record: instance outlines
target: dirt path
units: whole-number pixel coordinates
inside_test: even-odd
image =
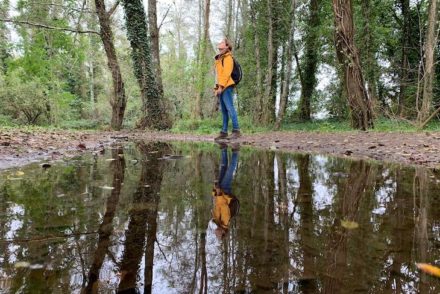
[[[415,165],[421,165],[433,168],[440,168],[440,133],[436,132],[404,133],[355,132],[333,133],[299,132],[273,132],[247,135],[239,139],[240,144],[268,149],[298,152],[306,152],[361,159],[372,159],[390,162]],[[51,131],[27,132],[19,130],[0,131],[0,169],[23,165],[35,161],[55,159],[67,156],[75,155],[82,152],[97,152],[115,141],[124,140],[185,141],[192,142],[213,142],[213,135],[172,134],[163,132],[147,132],[131,131],[109,132],[61,131]]]

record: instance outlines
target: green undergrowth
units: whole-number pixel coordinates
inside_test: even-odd
[[[349,120],[316,120],[309,122],[299,122],[285,123],[279,131],[293,131],[316,132],[330,133],[331,132],[346,132],[355,131],[351,127]],[[207,134],[219,133],[221,126],[221,118],[215,119],[193,120],[183,120],[176,123],[171,131],[174,133],[184,133]],[[385,119],[375,119],[375,128],[368,131],[379,132],[415,132],[419,131],[416,126],[406,121]],[[240,118],[240,125],[242,132],[246,134],[270,132],[275,130],[274,129],[273,125],[265,127],[254,124],[250,119],[245,117],[246,118]],[[422,131],[440,131],[440,121],[436,121],[431,123]],[[228,129],[232,129],[230,125]]]
[[[2,117],[0,117],[0,130],[12,130],[17,129],[24,132],[75,130],[92,131],[109,130],[109,126],[96,121],[88,120],[80,120],[60,122],[57,126],[49,125],[44,126],[22,125],[15,124],[8,120],[2,121]],[[351,127],[349,121],[339,120],[316,120],[309,122],[297,122],[285,123],[279,131],[293,131],[330,133],[335,132],[347,132],[354,131]],[[219,132],[221,128],[221,117],[216,118],[211,118],[200,120],[188,119],[175,122],[173,127],[169,132],[179,134],[215,134]],[[409,122],[401,120],[375,119],[375,128],[368,130],[374,132],[415,132],[420,131],[414,125]],[[253,123],[251,119],[246,117],[240,117],[239,119],[241,130],[244,134],[265,133],[274,131],[273,125],[263,126]],[[433,121],[422,131],[440,131],[440,121]],[[126,127],[125,130],[131,130],[134,128]],[[230,123],[229,130],[233,129]]]
[[[220,132],[222,125],[222,121],[220,117],[218,118],[211,118],[200,120],[188,119],[190,120],[183,120],[176,122],[170,132],[177,133],[184,133],[207,134],[212,134]],[[245,117],[240,117],[239,120],[241,131],[248,134],[253,133],[258,133],[270,131],[271,127],[256,126],[249,118]],[[232,126],[229,122],[229,130],[232,130]]]
[[[352,129],[349,121],[331,120],[315,120],[317,121],[305,122],[301,122],[286,124],[282,127],[282,130],[287,131],[298,131],[321,132],[342,132],[355,131]],[[375,124],[374,128],[369,130],[373,132],[415,132],[420,131],[416,126],[411,123],[407,121],[399,120],[394,120],[386,119],[380,118],[382,119],[376,119],[374,123]],[[434,121],[429,124],[423,131],[440,131],[440,121]]]

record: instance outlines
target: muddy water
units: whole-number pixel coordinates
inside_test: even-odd
[[[416,261],[440,265],[440,177],[435,171],[344,160],[320,156],[285,154],[262,151],[221,149],[217,146],[152,143],[134,143],[106,150],[104,154],[88,155],[68,161],[54,163],[46,170],[37,164],[2,172],[0,176],[0,293],[256,293],[440,293],[440,280],[420,273],[415,266]]]

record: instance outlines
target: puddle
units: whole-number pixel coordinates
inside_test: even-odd
[[[107,149],[104,154],[86,155],[63,162],[50,163],[50,168],[36,164],[0,172],[0,293],[109,293],[129,291],[143,293],[351,293],[358,292],[381,293],[440,293],[440,280],[422,273],[416,268],[417,261],[440,266],[440,175],[429,169],[386,165],[321,156],[277,153],[243,148],[238,151],[207,144],[128,143],[124,146]]]

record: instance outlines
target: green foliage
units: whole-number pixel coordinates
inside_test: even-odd
[[[0,85],[0,101],[2,108],[2,112],[12,114],[13,118],[28,124],[35,124],[45,116],[47,117],[47,108],[49,104],[49,100],[47,94],[47,88],[44,87],[39,79],[35,77],[32,79],[24,79],[22,70],[17,70],[12,72],[4,78]]]
[[[219,114],[214,117],[208,119],[198,120],[190,119],[180,120],[175,123],[171,131],[177,133],[185,133],[208,134],[215,134],[220,132],[222,126],[221,115]],[[266,131],[270,128],[266,127],[255,126],[251,118],[247,117],[239,117],[239,120],[241,131],[248,134]],[[232,126],[230,123],[229,130],[232,130]]]

